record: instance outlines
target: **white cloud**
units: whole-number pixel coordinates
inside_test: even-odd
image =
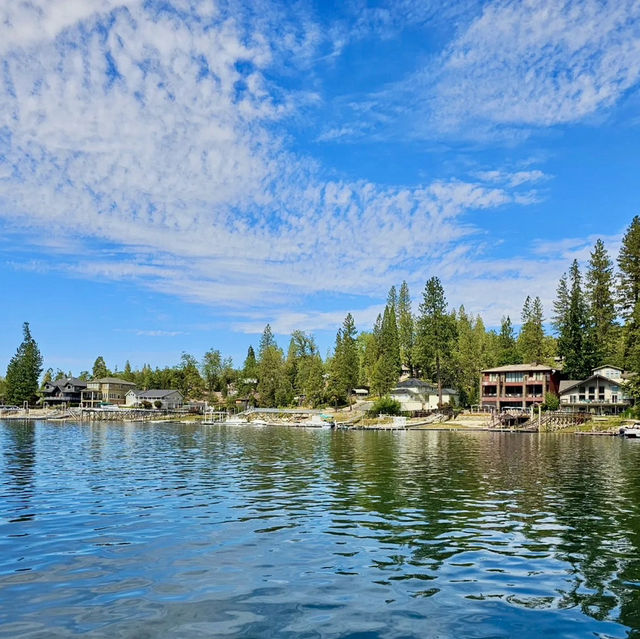
[[[1,217],[16,227],[55,228],[59,234],[107,242],[118,249],[111,254],[80,252],[76,258],[55,263],[55,268],[80,277],[133,280],[155,290],[189,300],[228,307],[280,305],[322,291],[379,294],[381,282],[402,278],[418,261],[422,272],[449,252],[452,246],[475,231],[460,220],[467,211],[500,207],[523,197],[508,183],[500,186],[441,179],[417,188],[383,187],[369,182],[327,179],[320,168],[306,158],[290,154],[273,124],[295,109],[297,97],[270,83],[266,70],[280,54],[253,23],[244,24],[227,16],[201,16],[196,8],[182,18],[130,2],[105,18],[86,9],[81,28],[64,17],[65,35],[39,42],[25,37],[3,57],[5,83],[0,91],[0,152],[12,168],[11,175],[0,180]],[[314,49],[312,27],[284,39],[287,49]]]
[[[445,54],[440,79],[436,85],[434,112],[440,116],[440,125],[447,128],[458,127],[477,120],[495,124],[545,126],[576,121],[616,102],[624,92],[636,84],[640,76],[640,3],[636,0],[523,0],[488,3],[479,16],[452,43]]]

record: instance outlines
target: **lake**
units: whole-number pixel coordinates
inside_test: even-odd
[[[297,637],[365,638],[640,637],[640,441],[601,437],[473,432],[362,432],[169,424],[0,422],[0,638],[12,638]]]

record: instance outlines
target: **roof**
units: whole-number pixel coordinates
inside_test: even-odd
[[[181,397],[182,395],[179,390],[172,389],[174,390],[166,389],[152,389],[144,391],[128,391],[130,392],[134,392],[137,397],[145,399],[160,399],[172,394],[178,393]]]
[[[610,364],[604,364],[599,366],[592,369],[593,372],[600,370],[604,368],[609,368],[617,370],[623,372],[624,369],[618,366]]]
[[[560,382],[559,393],[563,393],[579,385],[588,384],[592,380],[599,378],[610,382],[615,385],[620,385],[620,379],[612,379],[600,374],[595,374],[583,380],[565,380],[565,382]]]
[[[86,381],[71,377],[72,378],[63,378],[46,382],[50,385],[61,389],[68,385],[86,387],[87,383]]]
[[[561,393],[568,389],[573,387],[581,382],[581,380],[560,380],[559,385],[558,392]]]
[[[433,384],[416,378],[410,378],[398,383],[394,388],[393,392],[403,389],[411,389],[432,390],[436,387]]]
[[[130,382],[119,378],[111,377],[107,377],[103,378],[95,379],[90,380],[90,383],[113,384],[120,384],[125,385],[136,386],[135,382]]]
[[[483,373],[506,372],[515,372],[538,371],[548,371],[553,372],[555,369],[546,365],[534,363],[530,363],[528,364],[518,364],[506,365],[482,370]]]

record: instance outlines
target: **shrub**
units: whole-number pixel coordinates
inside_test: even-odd
[[[555,394],[548,391],[545,395],[545,399],[544,403],[542,407],[544,410],[557,411],[560,405],[559,397]]]
[[[378,414],[395,415],[401,415],[401,405],[399,401],[393,399],[388,395],[378,399],[367,412],[368,415],[373,416],[377,416]]]

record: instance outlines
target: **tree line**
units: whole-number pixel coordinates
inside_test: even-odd
[[[481,316],[468,313],[464,306],[450,309],[441,280],[432,276],[426,283],[414,314],[408,283],[389,289],[384,311],[379,314],[371,330],[358,332],[350,312],[338,330],[332,352],[323,360],[312,334],[299,330],[292,332],[286,352],[279,346],[269,324],[265,328],[256,351],[250,345],[243,366],[235,368],[231,359],[216,349],[208,350],[200,360],[185,352],[176,366],[152,369],[148,364],[135,371],[127,361],[122,371],[108,369],[103,357],[96,358],[92,370],[78,374],[83,379],[116,376],[135,383],[139,388],[178,389],[188,398],[216,398],[231,405],[240,397],[255,405],[267,407],[298,405],[347,405],[355,387],[368,387],[374,395],[384,396],[392,390],[402,373],[433,382],[441,395],[443,387],[457,390],[461,406],[479,403],[479,374],[482,369],[502,365],[537,362],[560,368],[568,379],[585,379],[597,365],[614,364],[634,373],[640,372],[640,218],[636,215],[625,233],[617,259],[617,270],[602,240],[597,240],[582,270],[576,259],[559,279],[550,319],[551,334],[546,333],[544,311],[540,298],[527,296],[523,303],[518,331],[508,315],[502,318],[499,329],[487,330]],[[6,380],[0,380],[0,397],[12,403],[35,400],[43,361],[26,323],[23,342],[8,366]],[[72,375],[48,369],[42,382]]]

